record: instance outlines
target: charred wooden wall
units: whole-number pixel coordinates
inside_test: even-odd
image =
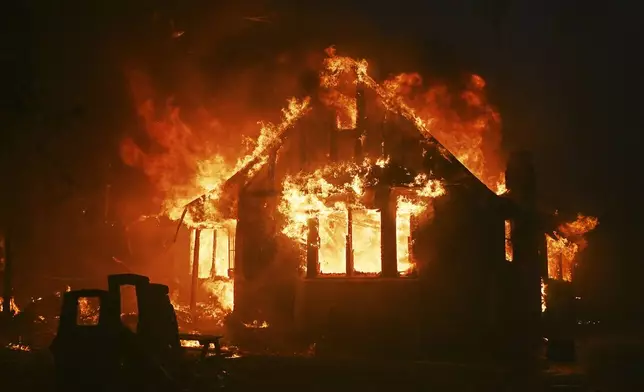
[[[447,194],[434,202],[434,218],[430,223],[419,228],[415,249],[420,274],[422,303],[420,307],[423,345],[428,353],[439,353],[444,352],[470,354],[478,352],[489,352],[489,343],[493,342],[495,333],[502,325],[502,310],[498,304],[503,295],[499,287],[502,279],[500,273],[505,264],[504,249],[504,219],[493,206],[493,198],[485,197],[464,187],[456,185],[448,187]]]
[[[269,196],[251,194],[242,194],[239,200],[239,208],[236,235],[235,270],[235,310],[240,317],[245,320],[266,319],[259,316],[271,312],[271,297],[276,289],[276,281],[270,279],[269,272],[276,258],[277,249],[276,234],[276,227],[274,222],[275,198]]]
[[[412,278],[395,278],[389,279],[367,278],[334,278],[303,279],[297,284],[295,311],[296,330],[308,341],[315,342],[323,353],[346,354],[388,355],[395,354],[419,356],[418,343],[421,334],[418,310],[423,302],[420,294],[419,280]]]
[[[421,347],[426,355],[432,353],[442,356],[446,353],[489,353],[490,346],[504,329],[507,310],[502,301],[507,295],[504,284],[509,275],[505,258],[505,217],[497,205],[498,197],[462,168],[443,162],[446,167],[442,176],[450,178],[468,177],[466,181],[449,181],[446,195],[435,200],[433,218],[414,231],[414,257],[418,263],[419,276],[414,278],[330,278],[302,279],[296,272],[302,254],[295,251],[284,255],[275,248],[276,232],[279,226],[269,222],[275,222],[277,197],[249,197],[252,192],[266,188],[266,174],[259,174],[240,200],[237,232],[235,312],[248,319],[257,319],[259,314],[292,313],[292,321],[305,338],[339,347],[346,345],[362,351],[373,348],[382,350],[382,339],[393,337],[406,340],[399,345],[408,354]],[[274,173],[278,185],[287,173],[313,169],[329,162],[329,155],[341,161],[351,158],[352,131],[340,131],[332,138],[333,121],[323,122],[300,123],[303,132],[297,132],[282,148]],[[377,157],[382,151],[383,140],[391,158],[413,170],[428,169],[423,158],[422,147],[413,132],[390,132],[391,127],[398,127],[393,118],[389,123],[376,128],[372,123],[362,152]],[[429,169],[435,172],[441,171],[441,167],[435,165]]]

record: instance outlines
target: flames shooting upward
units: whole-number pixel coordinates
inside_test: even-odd
[[[16,314],[20,313],[20,310],[16,304],[14,298],[11,298],[10,303],[10,310],[14,313],[12,314]],[[0,312],[4,311],[4,299],[2,298],[0,298]]]
[[[406,73],[394,76],[380,83],[369,75],[367,61],[337,55],[334,48],[329,48],[320,73],[319,101],[336,111],[336,125],[339,130],[357,128],[356,92],[358,87],[374,92],[380,106],[405,118],[428,140],[438,140],[468,169],[497,194],[505,193],[504,165],[500,155],[500,116],[488,103],[484,92],[485,81],[477,75],[471,75],[462,91],[453,94],[446,86],[436,84],[427,88],[419,74]],[[222,196],[222,188],[228,178],[236,174],[251,178],[269,159],[270,151],[283,141],[286,131],[311,110],[311,97],[289,99],[278,122],[259,122],[259,133],[253,138],[246,138],[247,149],[221,145],[231,140],[228,135],[245,128],[241,124],[247,119],[234,119],[225,124],[201,111],[202,115],[208,118],[206,129],[195,132],[181,119],[179,110],[170,99],[166,102],[165,114],[160,120],[155,117],[155,109],[150,93],[141,93],[140,82],[133,80],[134,94],[149,137],[159,147],[158,151],[145,152],[131,139],[124,140],[121,147],[122,159],[128,164],[142,169],[156,188],[161,199],[162,213],[174,221],[180,218],[186,204],[204,194],[214,201]],[[379,251],[379,216],[362,203],[369,167],[387,165],[387,156],[375,162],[332,163],[311,172],[287,176],[282,183],[282,195],[278,208],[284,219],[282,234],[301,243],[305,242],[307,221],[313,212],[318,217],[321,235],[326,239],[319,244],[322,273],[343,273],[346,230],[347,213],[353,213],[353,233],[356,271],[366,273],[380,272]],[[411,229],[411,217],[431,216],[431,198],[440,196],[446,191],[440,182],[421,175],[409,184],[411,191],[397,197],[396,224],[397,228],[398,270],[404,274],[413,268],[408,245]],[[548,240],[549,259],[558,253],[571,260],[582,247],[583,230],[576,222],[563,227]],[[188,212],[183,222],[190,227],[206,228],[231,226],[213,203],[206,203],[205,219],[197,219]],[[217,289],[219,298],[232,297],[232,280],[222,280],[229,287]],[[209,259],[200,266],[200,271],[210,270]],[[232,309],[232,298],[224,299],[226,309]],[[216,275],[223,276],[223,267],[215,265]],[[597,224],[593,224],[582,227],[587,231]],[[209,242],[203,241],[200,245],[207,249]]]
[[[356,120],[356,98],[339,90],[344,81],[354,86],[358,82],[375,92],[384,107],[410,120],[424,136],[430,139],[436,138],[448,149],[473,173],[492,189],[500,193],[504,192],[503,166],[497,154],[500,137],[500,116],[487,104],[483,89],[485,84],[482,78],[473,75],[466,90],[455,97],[449,94],[446,87],[438,86],[423,91],[422,78],[417,74],[400,74],[379,84],[367,73],[368,65],[366,61],[336,55],[331,47],[323,64],[320,76],[321,100],[338,112],[339,122],[347,125],[339,128],[354,127]],[[259,122],[259,136],[244,139],[249,145],[246,152],[231,158],[218,152],[221,148],[202,143],[202,136],[190,128],[180,117],[180,111],[170,99],[166,101],[163,115],[158,120],[150,92],[140,86],[145,84],[139,76],[130,78],[139,104],[138,114],[144,121],[148,135],[159,147],[160,152],[145,152],[129,137],[121,145],[121,154],[125,163],[142,168],[162,198],[161,206],[164,214],[174,220],[179,219],[186,204],[205,193],[216,199],[224,182],[242,168],[247,168],[245,175],[250,176],[267,161],[269,148],[280,142],[284,132],[310,110],[310,99],[289,99],[279,123]],[[206,126],[218,137],[223,125],[216,119],[209,119]],[[467,115],[459,115],[453,107],[465,104]],[[215,223],[221,219],[217,211],[209,211],[208,215]],[[230,132],[240,132],[240,121],[230,125]],[[197,226],[202,222],[195,222],[189,214],[184,221],[189,225]],[[238,152],[244,149],[234,148]]]
[[[595,228],[599,223],[597,218],[593,217],[584,216],[580,214],[575,221],[567,223],[561,224],[556,231],[546,237],[547,241],[548,269],[549,278],[556,279],[561,279],[567,281],[572,281],[573,270],[577,253],[583,250],[588,245],[584,235]]]

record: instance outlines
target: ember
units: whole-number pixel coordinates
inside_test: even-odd
[[[270,326],[269,325],[266,321],[260,322],[257,320],[255,320],[249,323],[243,323],[244,327],[254,329],[262,329],[267,328]]]
[[[22,351],[27,352],[31,351],[31,348],[28,346],[21,344],[9,343],[7,346],[8,349],[16,351]]]

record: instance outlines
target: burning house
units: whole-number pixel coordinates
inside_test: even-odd
[[[201,196],[169,215],[180,223],[174,246],[174,271],[184,288],[182,294],[194,315],[198,307],[216,303],[218,317],[232,312],[232,323],[268,326],[282,331],[292,339],[353,351],[384,351],[381,343],[394,337],[396,350],[418,355],[483,352],[539,338],[543,285],[549,280],[571,280],[574,257],[582,245],[583,234],[598,223],[583,217],[571,224],[554,224],[551,214],[537,212],[535,176],[529,153],[512,155],[505,173],[483,176],[482,161],[449,149],[433,135],[442,127],[421,116],[403,99],[401,91],[416,83],[411,75],[402,75],[380,85],[368,75],[366,62],[338,56],[330,50],[319,83],[308,83],[307,99],[290,101],[279,124],[264,124],[252,152],[221,172],[230,173]],[[487,112],[471,120],[483,130],[497,114]],[[484,81],[476,75],[469,81],[473,89],[483,89]],[[463,99],[474,107],[478,97],[464,94]]]

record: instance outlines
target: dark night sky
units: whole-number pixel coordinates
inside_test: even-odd
[[[605,286],[619,298],[629,293],[641,298],[644,291],[638,283],[644,269],[638,246],[642,216],[638,135],[643,125],[639,100],[642,88],[641,63],[637,49],[641,37],[637,11],[625,1],[593,4],[580,1],[459,1],[333,2],[302,2],[301,10],[279,4],[248,5],[248,14],[262,13],[266,8],[275,12],[274,23],[269,28],[276,29],[289,18],[301,13],[301,35],[314,18],[333,24],[346,24],[349,10],[382,36],[409,37],[419,49],[430,42],[462,57],[464,69],[478,72],[488,80],[490,92],[504,119],[504,143],[508,150],[525,147],[534,152],[544,204],[566,210],[580,211],[599,216],[601,223],[585,256],[584,284],[600,293]],[[111,55],[121,52],[134,53],[147,50],[138,46],[141,37],[155,37],[138,21],[152,9],[182,21],[215,11],[213,4],[229,6],[230,2],[194,1],[109,1],[97,8],[94,2],[62,1],[55,7],[46,2],[33,0],[13,3],[3,11],[2,70],[2,131],[12,143],[3,143],[2,172],[21,184],[34,173],[53,183],[69,181],[75,191],[90,194],[101,182],[101,175],[88,175],[82,170],[101,170],[116,150],[116,142],[123,132],[124,116],[131,104],[125,98],[123,78]],[[2,184],[0,190],[5,200],[14,195]],[[46,184],[39,192],[55,194]],[[88,130],[81,125],[89,122],[97,125]],[[40,140],[40,147],[34,147],[33,140]],[[63,189],[59,199],[67,197]],[[183,27],[190,34],[190,25]]]

